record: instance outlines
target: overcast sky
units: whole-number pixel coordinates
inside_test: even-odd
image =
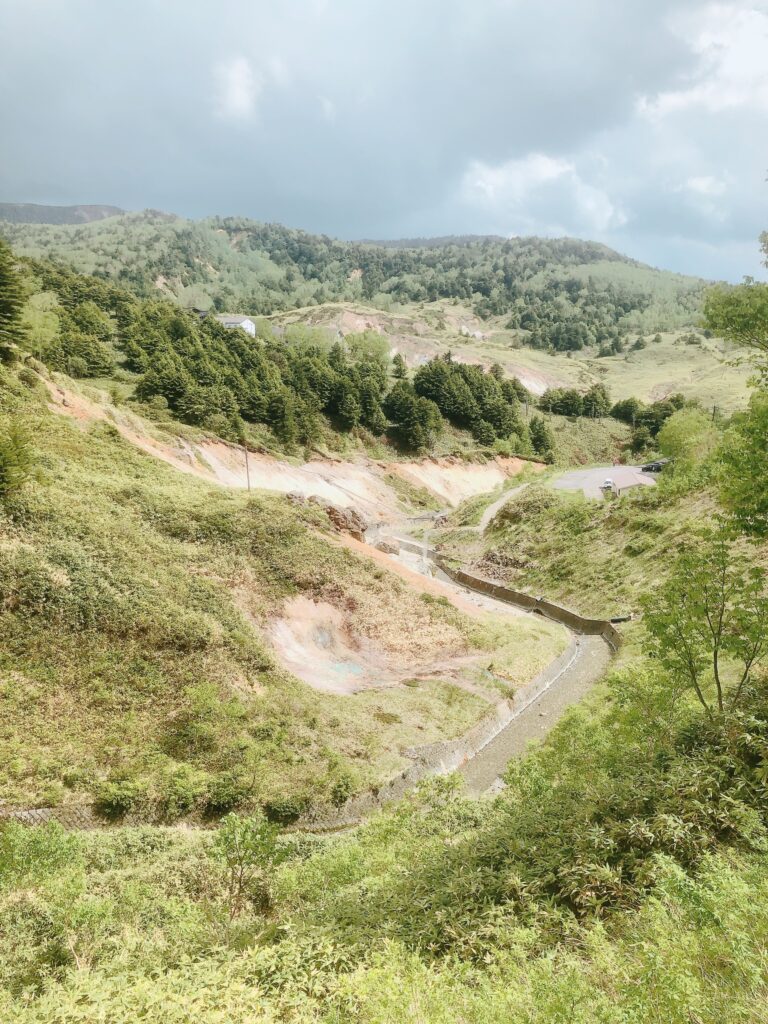
[[[60,203],[112,203],[128,209],[158,208],[189,216],[240,214],[348,238],[477,233],[571,235],[600,240],[653,265],[737,281],[744,273],[763,277],[756,238],[768,222],[768,1],[704,3],[691,0],[296,0],[3,0],[0,4],[0,132],[0,200]]]

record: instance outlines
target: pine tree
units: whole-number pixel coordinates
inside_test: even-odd
[[[24,339],[24,331],[21,319],[21,315],[24,303],[20,277],[15,267],[13,255],[6,243],[0,240],[0,361],[7,363],[14,361],[18,347]]]
[[[299,429],[296,417],[295,402],[292,394],[286,389],[274,395],[269,402],[268,413],[268,422],[277,437],[286,447],[291,448],[295,446],[299,438]]]
[[[542,416],[534,415],[531,419],[529,427],[531,442],[534,452],[548,462],[553,462],[554,456],[555,440],[550,428]]]
[[[12,495],[19,491],[31,476],[34,461],[29,437],[17,423],[12,423],[0,435],[0,500]]]
[[[393,368],[392,372],[394,377],[399,380],[407,379],[408,372],[405,361],[400,353],[396,353],[392,361]]]

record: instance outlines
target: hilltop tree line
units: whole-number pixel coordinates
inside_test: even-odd
[[[385,244],[341,241],[283,227],[237,218],[190,222],[152,211],[81,226],[3,224],[2,233],[29,255],[55,255],[85,272],[122,284],[143,297],[157,296],[158,288],[177,299],[182,306],[237,310],[262,315],[325,302],[359,300],[383,307],[448,300],[465,304],[481,317],[501,316],[531,346],[562,351],[578,350],[586,345],[616,346],[630,324],[647,319],[668,321],[700,308],[701,287],[686,281],[673,285],[674,300],[653,294],[653,284],[616,281],[604,269],[628,267],[632,263],[604,245],[571,239],[473,237]]]

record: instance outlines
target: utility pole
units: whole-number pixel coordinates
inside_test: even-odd
[[[243,443],[243,448],[245,459],[245,463],[247,483],[247,489],[249,493],[251,490],[248,451],[247,444]]]

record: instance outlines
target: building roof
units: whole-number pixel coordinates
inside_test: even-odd
[[[215,318],[223,324],[236,326],[248,321],[253,322],[251,317],[246,315],[217,314]]]

